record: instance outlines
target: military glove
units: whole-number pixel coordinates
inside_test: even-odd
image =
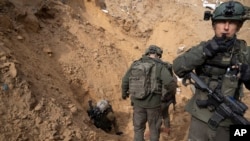
[[[219,51],[219,47],[215,40],[211,40],[209,41],[205,44],[203,48],[203,53],[204,51],[205,56],[209,57],[213,57],[215,55],[217,55],[215,54]]]
[[[242,64],[240,68],[240,79],[244,82],[249,81],[250,79],[250,66],[246,64]]]

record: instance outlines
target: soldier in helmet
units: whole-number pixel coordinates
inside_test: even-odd
[[[134,61],[130,67],[127,71],[122,80],[122,98],[125,99],[130,96],[133,108],[133,115],[134,137],[134,141],[144,141],[144,134],[146,127],[146,123],[148,122],[150,133],[150,141],[159,141],[160,135],[160,128],[162,123],[162,119],[161,102],[167,100],[169,94],[176,90],[176,84],[168,68],[166,63],[160,60],[163,52],[161,48],[155,45],[150,45],[143,56],[138,60]]]
[[[173,62],[173,69],[176,75],[182,78],[184,78],[189,72],[194,71],[199,78],[208,85],[209,88],[213,91],[224,96],[229,96],[238,101],[240,96],[242,84],[248,89],[250,89],[250,47],[246,45],[246,42],[237,38],[237,33],[245,22],[249,17],[248,9],[240,3],[235,1],[229,1],[221,4],[217,7],[212,14],[205,11],[204,19],[211,19],[214,32],[214,37],[197,45],[175,58]],[[214,115],[224,115],[219,111],[215,112],[217,107],[211,107],[211,102],[207,92],[196,86],[195,89],[195,93],[185,108],[191,115],[191,122],[189,130],[188,141],[229,141],[229,126],[234,124],[231,118],[223,117],[224,120],[216,119]],[[199,107],[198,101],[208,102],[205,107]]]
[[[96,127],[101,129],[108,133],[110,133],[113,126],[116,135],[121,135],[124,133],[119,130],[119,128],[115,115],[115,114],[111,105],[107,100],[102,99],[97,102],[95,106],[92,104],[92,100],[90,100],[88,101],[89,107],[87,111],[89,117]]]

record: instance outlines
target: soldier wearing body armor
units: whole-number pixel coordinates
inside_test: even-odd
[[[238,2],[234,1],[229,1],[221,4],[214,10],[213,14],[205,12],[204,20],[211,18],[213,30],[215,35],[212,39],[200,43],[174,59],[173,64],[173,70],[179,77],[184,78],[189,72],[194,71],[198,77],[206,83],[210,89],[224,96],[229,96],[238,101],[242,90],[241,91],[243,84],[248,89],[250,89],[250,47],[246,45],[246,42],[237,38],[236,34],[242,26],[245,20],[249,19],[249,13],[245,6]],[[210,122],[213,118],[212,115],[214,115],[216,107],[199,107],[196,101],[205,101],[210,102],[207,92],[202,90],[196,86],[194,95],[188,103],[185,108],[192,116],[191,121],[188,138],[189,141],[229,141],[229,125],[234,124],[230,118],[226,118],[219,122],[219,126],[215,126]]]
[[[134,141],[144,141],[144,134],[146,127],[146,123],[148,122],[149,129],[150,133],[150,141],[159,141],[160,135],[160,131],[162,120],[161,102],[167,102],[169,94],[176,90],[176,84],[167,66],[167,64],[160,59],[162,55],[162,49],[154,45],[150,45],[143,56],[140,59],[133,62],[130,67],[127,71],[122,80],[122,98],[125,99],[130,96],[133,108],[133,115],[134,137]]]
[[[107,100],[100,100],[94,105],[92,104],[92,100],[89,100],[89,107],[87,111],[88,115],[90,119],[96,127],[101,129],[108,133],[110,133],[112,130],[112,126],[114,130],[114,131],[116,135],[121,135],[124,133],[119,130],[119,128],[115,115],[111,105],[110,104]]]

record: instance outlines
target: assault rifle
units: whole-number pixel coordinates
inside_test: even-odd
[[[209,126],[214,129],[217,128],[220,122],[227,118],[230,118],[234,124],[249,125],[250,125],[250,123],[244,116],[245,111],[248,109],[247,105],[237,100],[230,96],[224,96],[221,94],[211,90],[199,77],[192,72],[190,72],[183,80],[183,85],[187,85],[186,81],[188,78],[191,83],[192,83],[191,79],[196,83],[194,84],[202,90],[204,90],[208,92],[208,99],[206,100],[197,100],[196,103],[200,108],[211,108],[214,113],[209,120],[208,123]]]

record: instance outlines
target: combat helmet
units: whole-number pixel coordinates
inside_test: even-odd
[[[230,0],[230,1],[225,2],[220,4],[214,11],[212,15],[211,12],[212,11],[205,11],[204,16],[204,20],[209,20],[211,17],[212,22],[213,22],[217,20],[234,20],[239,21],[243,23],[245,20],[249,20],[250,18],[250,7],[244,6],[239,2]]]
[[[242,22],[244,21],[244,17],[246,13],[245,12],[245,8],[240,2],[232,1],[227,1],[229,2],[225,2],[219,5],[214,11],[212,15],[212,21],[221,20],[233,20],[242,21]]]
[[[102,100],[98,101],[96,106],[98,107],[102,114],[106,109],[108,109],[110,107],[109,102],[106,100]]]
[[[157,54],[159,57],[160,59],[162,56],[163,50],[159,47],[155,45],[150,45],[149,48],[146,49],[145,54],[146,55],[153,54]]]

